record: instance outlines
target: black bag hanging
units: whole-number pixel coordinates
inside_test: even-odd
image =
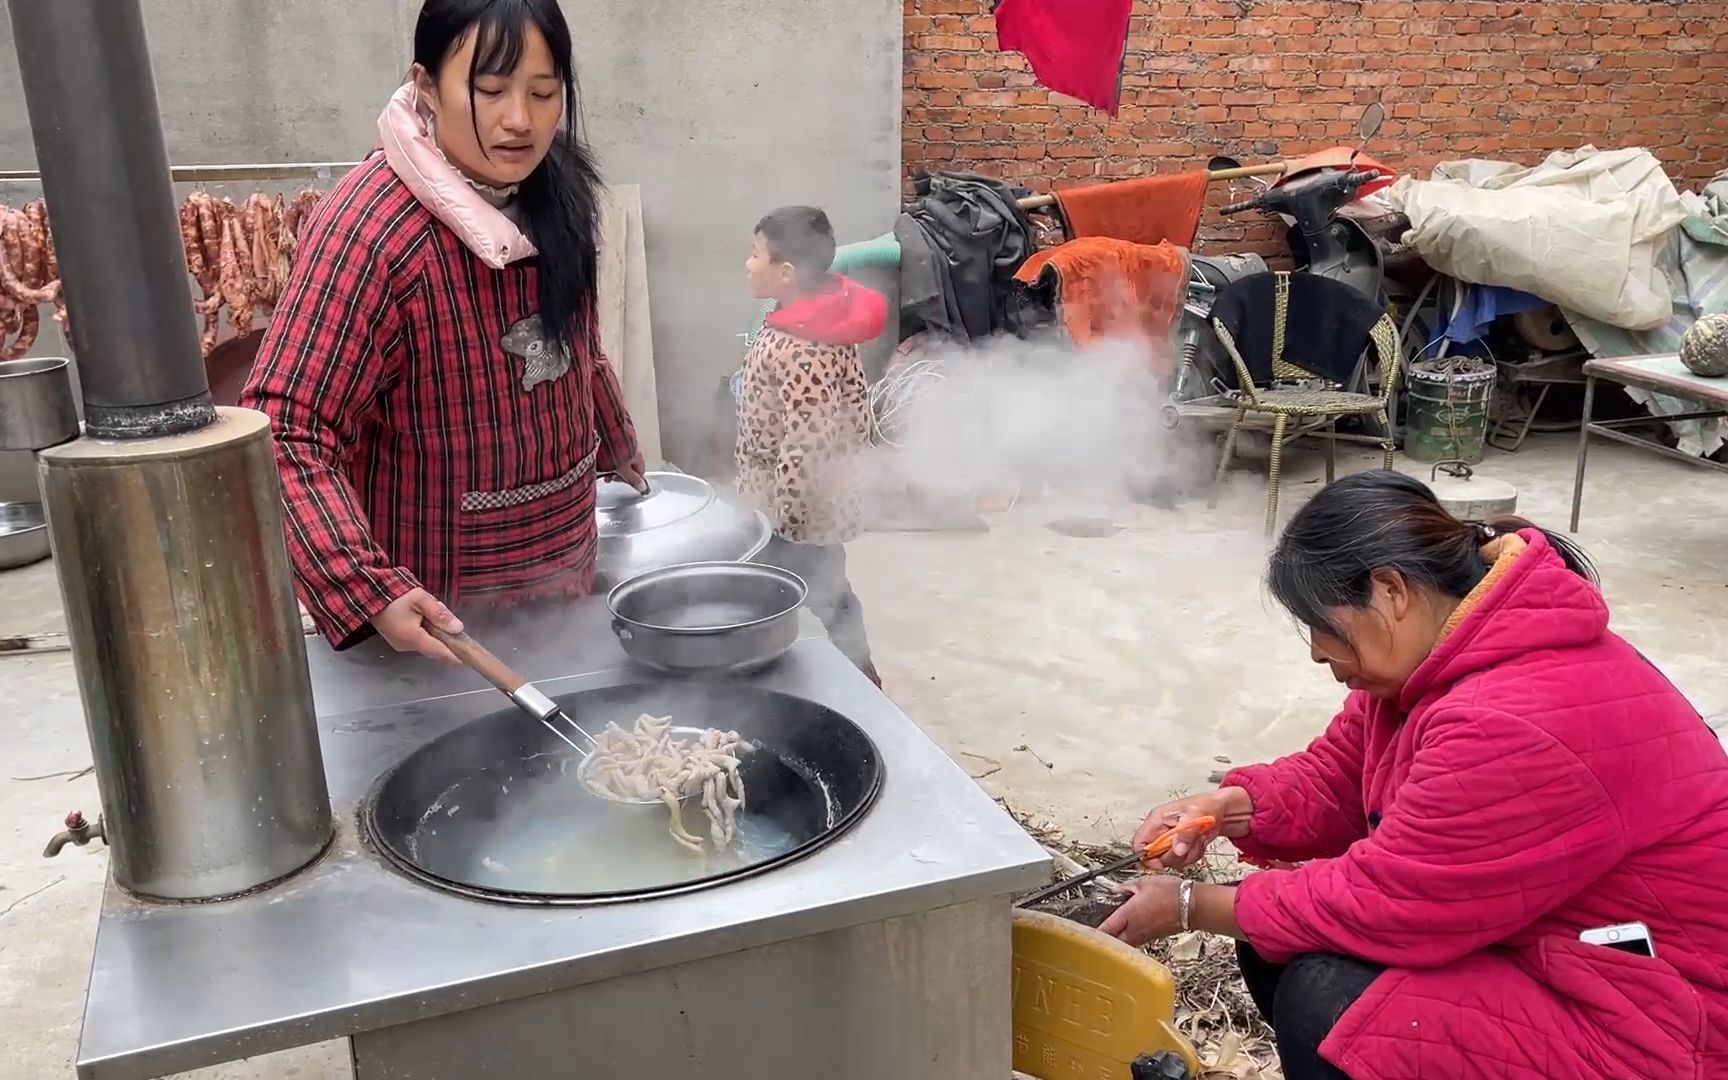
[[[927,174],[916,181],[917,200],[903,214],[894,230],[902,248],[901,287],[902,338],[928,329],[963,342],[1012,329],[1007,309],[1015,272],[1034,250],[1033,226],[1017,201],[1032,192],[991,177],[965,172]]]

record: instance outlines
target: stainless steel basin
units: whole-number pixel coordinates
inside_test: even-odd
[[[753,563],[696,563],[655,570],[622,583],[607,596],[613,629],[626,653],[636,661],[661,672],[673,674],[717,673],[740,674],[758,671],[782,656],[798,640],[800,610],[807,597],[807,585],[791,571]]]
[[[29,502],[25,503],[0,503],[0,570],[30,565],[47,558],[50,553],[50,542],[41,503]]]

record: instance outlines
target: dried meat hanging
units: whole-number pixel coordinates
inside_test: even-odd
[[[237,338],[252,333],[258,313],[271,314],[285,287],[294,254],[313,207],[322,195],[314,189],[305,189],[288,202],[280,195],[253,194],[240,204],[199,191],[189,196],[179,217],[189,270],[204,294],[195,306],[203,319],[202,347],[206,357],[216,348],[223,310]]]
[[[20,209],[0,205],[0,359],[14,359],[25,355],[34,344],[40,329],[39,305],[52,304],[56,310],[56,318],[65,328],[66,317],[51,236],[48,228],[45,204],[40,200],[34,200]]]
[[[207,357],[216,347],[222,304],[222,297],[218,279],[221,247],[221,227],[215,200],[206,192],[198,191],[189,196],[179,211],[183,244],[190,274],[199,284],[202,296],[193,306],[203,320],[201,342],[202,353]]]
[[[179,222],[187,268],[203,293],[193,306],[202,323],[201,348],[206,357],[216,348],[224,308],[237,338],[251,333],[258,313],[270,314],[280,299],[297,247],[321,193],[308,187],[288,201],[281,195],[253,194],[241,204],[197,190],[180,206]],[[0,205],[0,360],[22,357],[36,344],[40,329],[40,305],[51,305],[68,341],[71,335],[45,203],[39,198],[19,208]]]

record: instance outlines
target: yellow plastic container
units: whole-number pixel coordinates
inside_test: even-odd
[[[1174,1028],[1175,982],[1169,970],[1146,954],[1094,929],[1043,912],[1016,910],[1013,917],[1013,1059],[1015,1071],[1044,1080],[1131,1080],[1130,1063],[1142,1055],[1174,1050],[1198,1077],[1201,1065],[1192,1047]]]

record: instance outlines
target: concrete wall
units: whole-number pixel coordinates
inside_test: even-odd
[[[608,179],[642,185],[662,426],[670,458],[692,467],[712,422],[717,384],[740,360],[740,339],[756,308],[742,290],[750,228],[764,210],[792,200],[827,206],[844,241],[887,230],[897,210],[900,166],[901,0],[706,0],[633,0],[619,4],[567,3],[576,39],[586,122]],[[408,66],[409,42],[420,0],[293,0],[143,0],[170,157],[177,163],[350,160],[370,149],[377,112]],[[17,74],[9,21],[0,19],[0,169],[31,169],[35,158]],[[0,500],[28,492],[26,460],[0,454]],[[32,189],[0,189],[0,199],[34,196]]]

